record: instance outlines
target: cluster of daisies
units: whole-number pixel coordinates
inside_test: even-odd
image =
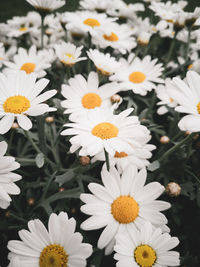
[[[57,110],[53,100],[57,93],[64,115],[65,123],[60,135],[67,136],[71,145],[69,151],[83,157],[90,157],[91,163],[103,161],[100,183],[88,183],[89,193],[81,193],[80,198],[83,203],[80,210],[89,217],[79,226],[85,231],[104,228],[97,242],[97,247],[104,250],[107,255],[113,252],[117,267],[163,267],[180,265],[180,257],[178,252],[172,250],[180,243],[177,237],[171,237],[167,219],[162,212],[170,208],[170,203],[158,199],[166,189],[158,182],[147,183],[147,168],[156,146],[149,143],[152,137],[149,129],[143,125],[132,107],[122,108],[124,101],[122,96],[126,95],[132,99],[136,97],[144,98],[152,91],[157,100],[157,113],[161,116],[174,109],[180,113],[184,113],[178,124],[181,131],[200,132],[200,93],[199,89],[200,77],[200,61],[198,57],[200,37],[200,31],[198,27],[200,20],[200,7],[190,13],[185,11],[186,1],[173,2],[151,1],[127,5],[123,0],[81,0],[79,10],[75,12],[51,13],[55,10],[64,6],[66,1],[58,0],[25,0],[36,9],[23,17],[15,17],[0,25],[2,30],[0,34],[0,131],[1,139],[6,141],[6,135],[14,125],[21,128],[26,137],[34,124],[49,113],[56,115]],[[28,230],[18,231],[21,241],[12,240],[8,243],[10,267],[26,266],[35,267],[83,267],[87,265],[86,259],[92,255],[92,245],[83,242],[83,237],[79,232],[75,232],[76,222],[74,218],[69,218],[67,213],[62,211],[58,214],[52,213],[49,218],[48,231],[40,219],[34,219],[28,222]],[[5,210],[10,204],[12,195],[20,195],[20,188],[14,183],[23,178],[14,172],[20,167],[13,157],[5,155],[9,145],[3,140],[0,145],[0,207]],[[171,57],[171,48],[165,62],[150,56],[148,52],[150,42],[155,35],[180,40],[187,53],[186,59],[180,54],[174,62]],[[186,77],[179,76],[172,78],[167,73],[185,63],[188,70]],[[51,89],[51,82],[47,77],[54,77],[56,70],[61,71],[60,88]],[[158,19],[154,25],[148,17],[144,19],[139,14],[145,12],[148,7]],[[184,44],[191,40],[190,46]]]

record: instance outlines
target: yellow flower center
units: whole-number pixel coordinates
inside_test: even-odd
[[[105,139],[110,139],[116,137],[117,137],[119,131],[117,127],[114,125],[108,122],[104,122],[99,124],[98,124],[92,129],[92,133],[93,135],[98,137],[104,140]]]
[[[44,248],[40,255],[39,264],[40,267],[67,267],[68,257],[63,247],[59,246],[61,245],[51,244],[53,245],[48,245],[48,246]]]
[[[33,72],[34,72],[36,65],[33,63],[25,63],[21,66],[22,67],[19,69],[24,71],[28,74],[32,73]]]
[[[120,222],[118,223],[127,224],[132,222],[137,218],[139,211],[139,207],[137,202],[132,197],[128,196],[121,196],[116,199],[113,202],[111,206],[111,212],[116,221]]]
[[[84,22],[84,24],[89,26],[92,27],[99,27],[101,25],[99,21],[95,19],[91,18],[87,18],[89,19],[84,20],[83,24]]]
[[[189,70],[193,68],[193,64],[190,64],[187,69]]]
[[[134,83],[141,83],[146,79],[146,75],[144,73],[140,72],[134,72],[129,75],[129,80]]]
[[[22,31],[27,31],[29,29],[26,27],[21,27],[20,26],[19,31],[24,32]]]
[[[74,58],[73,54],[68,53],[64,54],[71,59],[75,59]]]
[[[197,105],[197,110],[200,115],[200,101]]]
[[[116,158],[123,158],[128,156],[128,154],[124,152],[117,152],[117,150],[114,156]]]
[[[10,113],[19,114],[23,113],[29,109],[30,107],[30,102],[26,97],[19,95],[18,96],[14,96],[7,98],[3,105],[4,110],[6,113]]]
[[[137,247],[134,252],[134,256],[135,260],[140,267],[152,267],[154,264],[157,258],[155,250],[150,247],[151,246],[145,245],[141,245]]]
[[[100,96],[98,94],[94,93],[87,93],[89,94],[85,94],[82,98],[82,104],[84,108],[89,109],[94,109],[96,107],[100,107],[102,102],[102,100]]]
[[[115,42],[119,40],[118,36],[114,33],[112,31],[111,35],[107,35],[105,34],[103,35],[104,39],[108,41]]]

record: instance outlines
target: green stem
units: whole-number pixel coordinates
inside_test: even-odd
[[[25,135],[26,136],[28,140],[36,151],[36,152],[41,153],[40,149],[39,148],[35,143],[30,135],[29,131],[24,131]]]
[[[186,170],[186,174],[187,173],[191,176],[200,184],[200,179],[194,174],[188,170]]]
[[[108,172],[110,169],[109,156],[107,151],[104,149],[105,157],[106,161],[106,165]]]
[[[186,50],[186,61],[187,63],[189,57],[189,53],[191,38],[191,28],[192,28],[191,26],[188,30],[188,36]]]
[[[41,202],[45,199],[49,188],[57,172],[54,172],[48,181],[45,187],[43,194],[41,198]]]
[[[19,221],[27,223],[28,222],[24,219],[12,213],[10,213],[10,216],[18,220]]]
[[[44,116],[40,115],[42,116],[38,116],[37,119],[37,124],[39,139],[40,150],[42,151],[45,156],[46,154],[46,143],[45,128],[45,121]]]
[[[45,15],[41,14],[41,49],[45,48],[44,47],[44,23]]]
[[[159,161],[162,162],[167,158],[179,148],[185,143],[189,140],[191,140],[193,136],[193,134],[191,134],[187,136],[181,141],[170,149],[162,156],[161,157]]]
[[[166,63],[169,63],[170,60],[174,49],[176,38],[178,32],[176,31],[175,33],[172,41],[171,44],[168,54],[167,60]]]

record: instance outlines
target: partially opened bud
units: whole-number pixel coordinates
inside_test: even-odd
[[[160,143],[164,144],[168,144],[170,142],[170,138],[167,136],[162,136],[160,139]]]

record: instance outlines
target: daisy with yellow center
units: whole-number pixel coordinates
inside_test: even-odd
[[[65,1],[61,0],[26,0],[29,4],[33,6],[39,11],[43,12],[48,13],[52,11],[60,8],[65,5]]]
[[[151,90],[156,88],[156,84],[159,83],[164,83],[163,79],[161,78],[160,78],[163,69],[162,64],[155,64],[157,63],[157,59],[151,60],[151,57],[149,56],[144,57],[141,61],[141,59],[137,57],[135,59],[134,54],[130,54],[128,60],[126,61],[125,59],[121,59],[121,62],[123,67],[116,71],[114,75],[110,77],[110,80],[120,82],[122,87],[124,91],[128,90],[132,90],[134,93],[142,95],[146,95],[148,91],[152,91]]]
[[[121,53],[124,54],[132,49],[136,46],[135,38],[132,37],[133,33],[132,29],[127,25],[125,24],[120,25],[116,23],[112,23],[110,24],[103,28],[104,27],[95,30],[97,31],[92,34],[92,42],[101,48],[113,47],[112,48],[117,50]]]
[[[172,237],[166,233],[162,233],[162,230],[159,228],[155,228],[150,222],[146,222],[141,228],[142,229],[138,230],[134,227],[131,229],[127,229],[128,231],[123,233],[119,233],[116,237],[116,244],[114,248],[116,253],[114,257],[117,261],[117,266],[122,267],[126,266],[127,267],[137,266],[142,267],[151,267],[174,266],[180,266],[180,258],[179,253],[171,250],[179,244],[179,241],[177,237]]]
[[[81,75],[77,75],[73,78],[68,80],[69,85],[62,85],[62,95],[67,99],[63,101],[62,100],[61,104],[65,109],[65,114],[71,114],[69,119],[77,118],[85,117],[87,113],[97,108],[111,107],[110,97],[121,89],[119,87],[116,83],[109,83],[102,85],[104,86],[99,86],[99,81],[98,74],[92,71],[89,75],[87,80]]]
[[[145,222],[147,220],[151,221],[154,226],[159,226],[163,227],[167,222],[166,217],[159,212],[169,208],[170,204],[166,202],[156,200],[165,190],[163,186],[157,182],[155,182],[144,185],[146,181],[146,170],[142,169],[139,173],[133,166],[129,165],[120,176],[117,170],[113,166],[108,173],[105,166],[104,166],[101,174],[103,185],[101,185],[94,183],[90,183],[88,187],[92,194],[81,194],[80,198],[86,204],[81,207],[81,211],[92,216],[81,224],[81,228],[85,230],[91,230],[98,229],[105,227],[98,241],[98,246],[101,250],[112,243],[116,236],[120,231],[124,231],[128,229],[137,228],[141,227]]]
[[[1,74],[0,77],[0,134],[5,134],[11,128],[13,123],[16,117],[19,126],[25,130],[29,130],[32,126],[32,123],[28,116],[38,116],[43,114],[49,111],[54,111],[56,110],[51,108],[46,104],[41,103],[50,98],[56,94],[56,90],[49,90],[42,94],[40,94],[45,88],[49,81],[46,79],[42,79],[36,82],[37,75],[33,73],[31,74],[27,74],[23,70],[15,73],[6,75]]]
[[[72,153],[81,147],[82,147],[79,153],[82,156],[91,155],[89,156],[94,156],[104,151],[104,149],[113,157],[117,151],[119,152],[124,151],[128,154],[133,152],[133,146],[140,147],[142,142],[147,142],[150,138],[150,133],[146,127],[141,125],[137,116],[128,116],[134,109],[128,109],[124,111],[117,115],[114,115],[112,110],[107,108],[96,108],[84,115],[88,116],[74,116],[69,118],[75,123],[70,123],[63,125],[69,129],[67,129],[62,132],[61,131],[61,135],[75,135],[70,140],[72,145],[70,151]],[[70,95],[71,91],[66,90]],[[110,85],[110,88],[114,87]]]
[[[82,243],[82,234],[75,232],[76,223],[73,217],[69,219],[67,213],[62,212],[58,215],[52,213],[49,219],[48,228],[48,232],[43,223],[38,219],[29,221],[28,225],[29,231],[25,230],[19,231],[19,235],[22,241],[9,241],[8,245],[8,249],[10,250],[9,258],[11,262],[16,258],[21,262],[21,266],[30,265],[34,265],[41,267],[65,267],[69,266],[74,267],[80,266],[85,267],[87,263],[86,260],[92,253],[92,247],[90,244]]]
[[[47,74],[45,73],[47,72],[43,71],[51,66],[51,57],[46,57],[46,51],[37,51],[36,46],[32,45],[28,51],[27,50],[23,48],[19,48],[18,50],[18,54],[14,56],[12,61],[5,61],[4,64],[9,68],[6,68],[6,72],[9,73],[14,73],[20,70],[22,70],[26,72],[26,74],[37,73],[37,74],[39,78],[43,77]]]
[[[76,63],[80,61],[86,60],[86,57],[80,57],[80,56],[82,52],[83,46],[77,47],[74,44],[70,43],[63,42],[60,44],[58,44],[54,46],[56,54],[60,61],[66,66],[72,66]]]

